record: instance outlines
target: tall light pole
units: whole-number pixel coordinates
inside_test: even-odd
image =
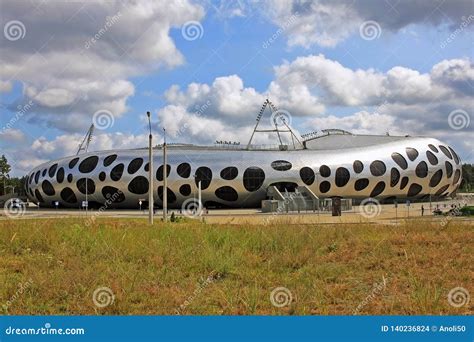
[[[86,154],[88,152],[88,148],[91,141],[95,126],[92,124],[89,129],[83,141],[80,146],[78,151],[77,154],[79,154],[81,150],[84,150]],[[87,218],[88,206],[88,177],[86,177],[85,180],[85,212]]]
[[[149,171],[148,175],[149,181],[149,200],[148,198],[149,206],[149,224],[153,226],[153,211],[154,207],[153,194],[153,156],[152,137],[150,112],[148,110],[147,114],[149,125]]]
[[[429,189],[430,190],[429,193],[429,212],[431,215],[432,211],[432,193],[431,178],[431,174],[432,173],[428,172]]]
[[[198,183],[198,204],[199,216],[202,216],[202,210],[203,212],[202,203],[202,196],[201,183],[201,179]]]
[[[197,183],[198,187],[198,207],[196,210],[196,212],[198,216],[202,216],[203,209],[202,202],[202,194],[201,181],[200,179]],[[196,200],[195,193],[193,190],[193,197],[194,201]],[[196,182],[196,175],[192,175],[195,179]]]
[[[88,208],[88,179],[86,176],[85,183],[85,202],[86,206],[85,210],[86,216],[87,218]]]
[[[319,221],[320,209],[320,196],[318,196],[317,205],[317,209],[318,219]],[[319,177],[318,179],[319,172],[315,172],[316,184],[319,189]]]
[[[164,127],[163,129],[164,134],[163,153],[163,221],[166,222],[167,220],[167,164],[166,143],[166,131]]]

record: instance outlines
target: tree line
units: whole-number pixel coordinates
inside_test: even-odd
[[[10,177],[11,166],[4,154],[0,158],[0,195],[4,195],[8,193],[16,193],[21,195],[25,193],[25,186],[26,176],[20,177],[22,178],[16,177]]]

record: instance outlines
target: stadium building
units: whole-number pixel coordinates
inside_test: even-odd
[[[251,144],[252,137],[247,145],[223,142],[210,146],[175,144],[167,146],[167,165],[164,169],[162,146],[154,147],[153,167],[155,207],[162,207],[165,172],[167,179],[167,198],[169,208],[181,208],[185,202],[198,197],[200,183],[202,204],[206,207],[260,207],[265,199],[283,200],[295,192],[312,200],[349,198],[353,199],[376,198],[380,200],[438,198],[452,195],[461,183],[461,160],[451,147],[436,139],[426,137],[359,135],[336,129],[326,130],[298,137],[284,121],[285,130],[279,129],[275,121],[275,131],[279,136],[285,132],[290,132],[293,144],[284,144],[281,139],[276,146],[259,146]],[[29,173],[26,184],[29,199],[43,207],[53,207],[58,203],[60,207],[79,208],[87,196],[89,207],[130,208],[147,207],[149,183],[148,178],[148,148],[89,152],[48,162],[38,166]],[[265,104],[258,117],[254,133],[261,132],[257,129]]]

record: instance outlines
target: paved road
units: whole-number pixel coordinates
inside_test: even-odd
[[[398,205],[397,209],[393,204],[374,206],[354,206],[351,211],[343,212],[341,217],[333,217],[330,212],[319,212],[262,213],[256,209],[211,210],[201,216],[191,218],[203,220],[209,223],[238,224],[267,224],[276,223],[299,224],[330,223],[354,223],[377,222],[393,223],[401,219],[426,219],[444,222],[446,217],[433,215],[431,211],[438,207],[443,211],[449,210],[452,204],[464,204],[473,205],[472,201],[468,203],[454,200],[455,201],[433,202],[430,207],[430,203],[418,203],[408,206],[404,203]],[[11,214],[4,210],[0,212],[0,221],[11,217],[25,219],[68,217],[96,218],[101,217],[130,218],[148,218],[148,212],[144,210],[108,210],[104,211],[94,210],[85,211],[72,209],[39,209],[34,206],[29,206],[26,210]],[[157,210],[155,216],[156,221],[162,218],[162,210]],[[454,218],[458,220],[463,220],[474,223],[474,218]],[[176,210],[172,210],[177,216],[183,216]],[[421,205],[425,209],[422,217]]]

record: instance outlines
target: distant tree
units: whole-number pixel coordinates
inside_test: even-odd
[[[471,164],[463,164],[462,167],[462,176],[463,178],[461,183],[460,190],[464,192],[469,192],[473,191],[474,187],[474,166]]]
[[[6,194],[6,188],[7,178],[9,178],[9,174],[11,170],[11,166],[9,165],[6,157],[4,156],[6,155],[2,155],[0,159],[0,179],[2,180],[3,186],[3,194]]]
[[[21,195],[25,194],[25,187],[26,177],[24,176],[20,178],[16,177],[11,177],[8,181],[8,186],[13,186],[14,188],[14,192],[19,194]]]

